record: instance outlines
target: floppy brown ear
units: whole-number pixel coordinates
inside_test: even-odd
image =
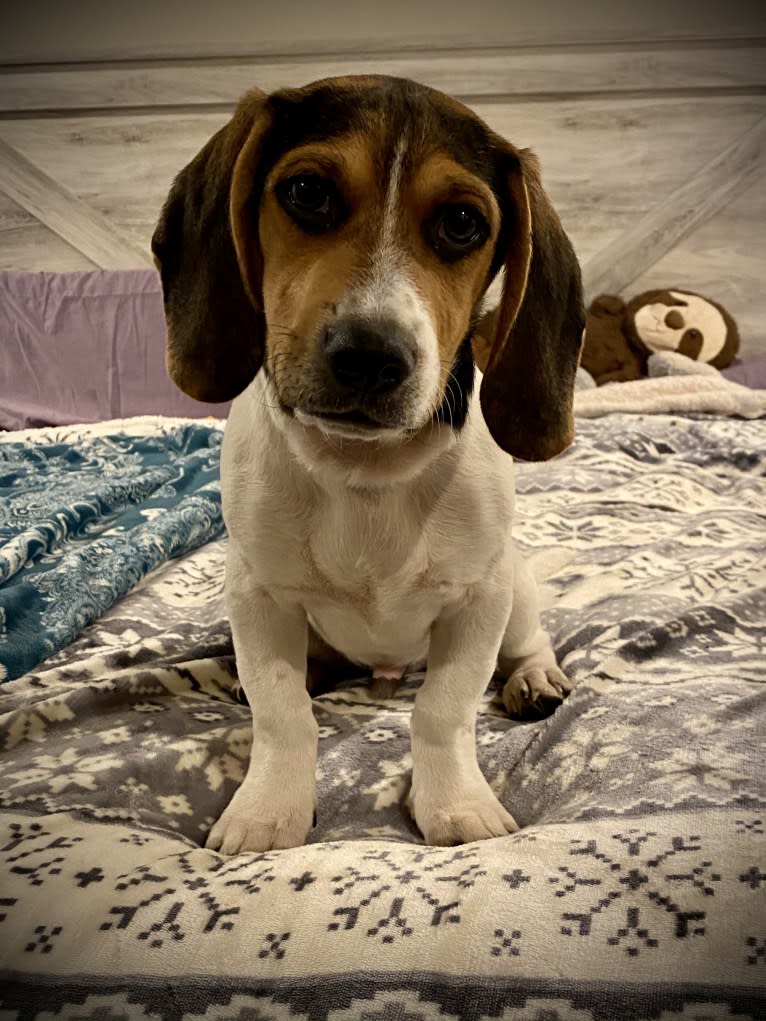
[[[584,325],[584,313],[580,269],[572,247],[542,187],[537,159],[530,151],[509,150],[508,193],[503,208],[503,226],[500,243],[504,245],[505,278],[501,301],[495,314],[495,330],[480,393],[481,409],[494,440],[508,453],[525,460],[545,460],[563,451],[574,437],[573,393]],[[479,325],[479,332],[491,325],[490,321]]]
[[[257,217],[251,221],[246,285],[234,241],[230,208],[236,193],[232,186],[237,160],[246,152],[247,172],[252,172],[270,124],[265,95],[255,89],[242,98],[230,122],[217,133],[175,179],[152,239],[152,250],[161,276],[168,332],[167,360],[168,372],[179,388],[200,401],[221,402],[235,397],[255,377],[263,358],[265,327],[260,294],[260,260],[257,236]],[[236,190],[240,213],[245,204],[241,186]],[[252,201],[249,188],[247,201]]]

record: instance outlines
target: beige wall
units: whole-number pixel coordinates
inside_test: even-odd
[[[217,55],[340,48],[412,44],[486,42],[518,44],[747,37],[766,35],[766,0],[427,0],[218,0],[119,0],[0,0],[0,63],[91,60],[132,57]]]

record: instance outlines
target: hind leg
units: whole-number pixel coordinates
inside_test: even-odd
[[[547,715],[554,710],[572,689],[572,685],[558,666],[548,634],[541,628],[537,587],[529,567],[518,552],[514,551],[514,578],[512,611],[498,656],[498,664],[501,674],[507,679],[501,696],[510,716],[537,717]]]

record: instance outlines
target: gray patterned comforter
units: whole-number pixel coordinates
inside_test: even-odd
[[[408,718],[418,676],[386,701],[374,701],[363,678],[315,699],[320,738],[318,823],[304,848],[227,858],[203,848],[205,834],[242,777],[250,751],[248,711],[238,700],[230,637],[221,596],[225,540],[218,540],[154,569],[140,585],[34,671],[0,688],[0,1018],[298,1021],[524,1021],[766,1017],[766,785],[763,750],[766,717],[765,422],[729,418],[613,415],[580,423],[576,447],[552,463],[519,468],[517,538],[548,581],[546,623],[576,690],[550,719],[513,723],[502,712],[498,682],[488,686],[477,728],[481,767],[524,829],[506,838],[452,848],[425,847],[402,809],[408,778]]]

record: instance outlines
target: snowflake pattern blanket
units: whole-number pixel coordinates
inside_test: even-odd
[[[759,1018],[766,1016],[766,788],[763,747],[766,724],[766,423],[729,418],[609,415],[580,423],[577,444],[554,462],[518,468],[518,542],[547,571],[545,622],[576,689],[551,718],[534,722],[511,722],[501,709],[498,680],[489,684],[476,727],[480,765],[523,829],[510,837],[451,848],[426,847],[403,811],[409,772],[409,714],[419,678],[413,674],[392,699],[375,702],[364,677],[314,699],[320,734],[317,825],[302,848],[227,858],[203,848],[207,831],[237,786],[250,755],[249,709],[240,703],[222,592],[225,539],[218,536],[217,427],[154,423],[132,435],[113,428],[47,431],[30,441],[28,458],[4,463],[6,493],[59,459],[54,491],[39,482],[36,520],[31,497],[20,498],[15,540],[6,538],[4,569],[39,593],[32,601],[44,660],[0,690],[0,1019],[303,1021],[525,1021]],[[14,648],[18,603],[5,605],[4,648]],[[45,597],[60,590],[55,571],[68,593],[57,608]]]

